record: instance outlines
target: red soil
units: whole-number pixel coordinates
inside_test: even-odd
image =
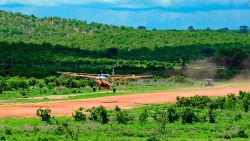
[[[250,91],[250,83],[243,83],[245,84],[227,85],[219,86],[207,88],[183,89],[179,91],[167,92],[155,92],[140,94],[129,95],[113,96],[97,98],[78,100],[59,101],[51,102],[44,102],[28,104],[24,105],[25,104],[11,104],[5,103],[7,104],[0,105],[0,118],[3,117],[35,117],[36,110],[41,107],[44,108],[51,108],[53,115],[58,116],[71,116],[72,112],[76,109],[80,107],[90,108],[96,106],[102,105],[107,108],[110,109],[114,108],[117,105],[122,108],[126,108],[126,109],[141,105],[148,104],[166,103],[175,102],[177,96],[182,96],[186,97],[198,95],[215,96],[223,96],[229,93],[237,93],[241,90],[246,91]]]

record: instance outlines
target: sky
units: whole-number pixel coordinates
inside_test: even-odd
[[[141,26],[145,26],[149,29],[187,29],[187,27],[191,25],[198,29],[210,28],[215,29],[227,27],[231,29],[238,29],[242,25],[250,26],[250,7],[249,0],[0,0],[0,9],[3,10],[15,12],[19,12],[30,15],[32,14],[41,18],[47,16],[55,16],[65,18],[77,19],[89,22],[97,22],[106,24],[131,26],[136,27]]]

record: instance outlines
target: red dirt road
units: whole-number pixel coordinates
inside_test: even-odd
[[[26,105],[22,104],[18,105],[19,104],[6,104],[0,105],[0,118],[5,117],[34,117],[37,109],[41,107],[44,108],[51,108],[53,115],[58,116],[71,116],[72,112],[76,109],[80,107],[90,108],[96,106],[102,105],[109,109],[113,108],[117,105],[122,108],[132,108],[136,106],[147,104],[166,103],[175,102],[177,96],[184,96],[186,97],[198,95],[215,96],[223,96],[229,93],[237,93],[241,90],[246,91],[250,91],[250,83],[244,83],[238,84],[237,83],[230,85],[224,85],[208,88],[184,89],[179,90],[181,91],[165,92],[161,92],[138,94],[129,95],[113,96],[97,98],[93,98],[89,99],[65,101],[46,102],[27,104]]]

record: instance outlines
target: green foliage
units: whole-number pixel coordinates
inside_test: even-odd
[[[170,123],[174,123],[174,122],[179,120],[179,115],[176,108],[174,107],[169,107],[167,111],[168,120]]]
[[[109,118],[108,111],[104,108],[106,107],[100,106],[98,107],[92,107],[92,108],[87,110],[87,112],[90,112],[90,116],[89,119],[94,121],[99,122],[103,124],[107,124],[109,120]]]
[[[211,123],[215,123],[216,116],[214,111],[211,109],[210,108],[208,113],[209,121]]]
[[[26,90],[22,90],[20,93],[20,95],[22,95],[24,97],[28,97],[29,94],[28,93]]]
[[[162,133],[165,133],[166,129],[166,126],[168,119],[167,113],[165,111],[161,111],[157,109],[153,116],[154,120],[158,123],[159,128]]]
[[[130,118],[127,112],[125,111],[119,110],[121,111],[117,111],[116,114],[116,120],[118,123],[119,124],[128,124],[128,123],[130,119]]]
[[[148,141],[162,141],[156,137],[151,137],[146,140]]]
[[[38,109],[37,110],[36,115],[42,119],[42,121],[44,121],[48,123],[51,123],[51,117],[52,119],[51,113],[51,109],[47,108],[44,109],[40,108]]]
[[[192,80],[183,76],[179,75],[175,76],[173,76],[167,79],[168,82],[182,83],[184,83],[191,84],[192,82]]]
[[[140,112],[139,119],[140,123],[142,124],[146,124],[146,123],[148,119],[148,115],[149,117],[148,112],[146,109],[141,113]]]
[[[77,111],[76,109],[72,115],[76,122],[77,121],[85,121],[86,119],[86,113],[85,115],[83,110],[85,109],[82,107],[80,107]]]
[[[192,108],[184,108],[184,109],[181,114],[182,122],[183,124],[188,123],[188,124],[192,124],[196,118],[194,111]]]
[[[223,65],[231,69],[234,65],[238,68],[242,67],[242,62],[245,57],[244,53],[249,55],[249,33],[242,34],[237,31],[220,32],[209,30],[197,30],[194,32],[187,31],[161,30],[138,30],[130,27],[107,25],[93,22],[89,23],[82,21],[71,19],[64,19],[56,17],[51,17],[39,18],[32,16],[23,15],[19,13],[15,13],[0,11],[0,18],[2,19],[0,25],[0,59],[0,75],[35,77],[43,78],[49,76],[54,75],[56,71],[75,71],[91,73],[97,73],[101,70],[106,71],[111,71],[111,68],[115,68],[116,73],[127,74],[135,74],[148,72],[160,76],[170,76],[176,66],[180,64],[180,59],[187,61],[204,59],[206,57],[215,57],[216,64]],[[246,31],[249,29],[245,26],[241,26],[239,31]],[[145,27],[140,27],[140,29],[145,29]]]
[[[208,106],[208,105],[211,101],[211,99],[207,96],[199,96],[197,95],[193,97],[177,97],[177,103],[176,101],[177,106],[182,107],[190,107],[199,108],[203,109],[203,108]]]

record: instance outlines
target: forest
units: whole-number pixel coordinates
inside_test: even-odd
[[[43,78],[52,75],[56,75],[55,71],[68,71],[94,73],[98,73],[101,71],[110,73],[113,67],[117,74],[153,74],[162,77],[167,77],[176,74],[182,74],[183,67],[190,62],[194,61],[207,59],[218,66],[218,78],[230,78],[240,72],[240,70],[249,68],[249,64],[244,63],[248,60],[250,52],[250,36],[247,26],[242,26],[237,30],[213,30],[209,29],[199,30],[189,27],[188,30],[148,30],[145,28],[137,28],[122,26],[107,25],[94,22],[90,23],[74,19],[67,19],[56,17],[52,17],[38,18],[33,15],[26,15],[4,11],[0,11],[0,75]],[[126,72],[122,71],[126,68]]]

